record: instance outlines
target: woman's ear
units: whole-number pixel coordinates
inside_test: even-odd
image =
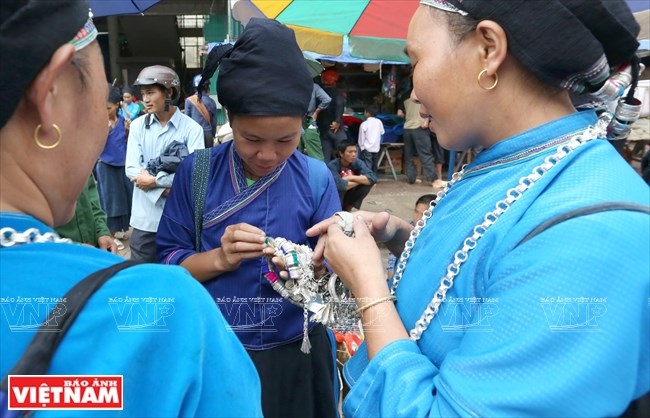
[[[481,58],[483,61],[483,66],[487,71],[487,76],[493,76],[505,60],[507,55],[508,47],[507,37],[505,32],[499,24],[490,20],[485,20],[478,23],[475,31],[481,54]]]
[[[60,93],[66,88],[70,88],[63,85],[63,81],[61,77],[72,60],[75,52],[74,46],[67,44],[60,47],[55,51],[50,60],[37,75],[34,80],[28,88],[26,97],[29,102],[30,107],[37,109],[38,115],[44,135],[51,129],[53,123],[56,123],[53,116],[55,108],[55,96]]]

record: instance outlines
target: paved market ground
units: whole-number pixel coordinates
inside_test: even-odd
[[[416,200],[422,195],[436,193],[439,189],[434,189],[426,180],[419,184],[415,184],[411,185],[407,183],[405,175],[398,175],[398,180],[394,180],[391,175],[380,175],[379,181],[371,191],[362,204],[361,209],[378,212],[379,211],[386,211],[407,221],[411,220],[412,218]]]

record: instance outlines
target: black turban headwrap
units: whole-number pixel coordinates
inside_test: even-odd
[[[122,100],[122,95],[119,88],[116,87],[109,83],[108,84],[108,90],[107,103],[119,104]]]
[[[50,59],[56,49],[73,39],[89,18],[89,8],[86,0],[3,0],[0,9],[0,56],[2,60],[0,67],[0,128],[4,126],[13,114],[26,89],[38,73]]]
[[[307,111],[313,88],[313,82],[302,53],[297,44],[294,32],[289,28],[274,20],[256,18],[252,18],[234,46],[226,45],[214,47],[208,56],[198,91],[211,78],[218,65],[217,91],[219,102],[235,115],[250,115],[303,116]]]
[[[542,81],[577,93],[592,92],[598,89],[608,77],[610,68],[632,61],[639,44],[636,39],[640,28],[624,0],[446,0],[457,8],[466,12],[475,20],[492,20],[500,24],[507,34],[510,51],[522,65]]]

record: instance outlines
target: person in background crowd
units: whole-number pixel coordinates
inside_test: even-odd
[[[107,225],[107,217],[100,204],[100,200],[99,195],[94,177],[91,175],[88,179],[86,185],[77,199],[74,217],[67,223],[54,229],[61,237],[70,239],[74,242],[80,243],[106,250],[116,255],[119,250],[124,250],[124,245],[118,240],[114,240],[110,231]]]
[[[432,183],[432,187],[438,189],[444,188],[447,184],[447,182],[442,180],[443,176],[443,165],[445,162],[445,151],[439,143],[436,135],[434,132],[430,132],[431,147],[433,160],[435,171],[435,179]]]
[[[297,244],[312,245],[316,242],[305,237],[305,230],[314,223],[327,218],[340,209],[333,180],[323,162],[305,156],[296,149],[300,138],[303,120],[311,95],[313,83],[292,30],[274,20],[253,18],[234,45],[217,46],[209,52],[202,74],[202,80],[209,80],[218,68],[217,95],[228,112],[234,137],[232,141],[208,150],[196,152],[181,163],[160,223],[157,239],[159,262],[183,266],[208,290],[253,360],[262,381],[262,406],[265,417],[335,417],[337,404],[334,393],[335,365],[332,344],[324,325],[312,322],[307,324],[303,309],[282,298],[263,275],[269,271],[265,250],[274,250],[265,244],[265,238],[282,237]]]
[[[200,75],[194,76],[193,85],[196,90],[195,94],[185,99],[185,114],[190,117],[199,124],[203,128],[204,136],[204,142],[205,148],[209,148],[213,146],[216,133],[217,123],[217,108],[216,103],[209,95],[210,84],[208,80],[202,87],[202,90],[198,91],[198,86],[201,79]]]
[[[363,201],[377,181],[377,175],[363,161],[357,158],[357,146],[349,141],[344,141],[339,144],[338,151],[339,157],[331,161],[328,165],[334,179],[336,185],[343,210],[349,211],[353,208],[360,209],[361,205]]]
[[[313,89],[310,101],[306,115],[307,119],[311,119],[316,122],[318,119],[318,115],[324,110],[328,108],[332,100],[332,99],[323,89],[320,85],[314,82],[313,85]]]
[[[132,88],[127,86],[122,89],[122,95],[123,101],[120,102],[119,115],[123,117],[127,123],[127,126],[135,119],[142,114],[142,109],[140,105],[136,101],[135,93]]]
[[[319,131],[323,153],[325,163],[329,163],[332,159],[338,148],[339,143],[347,139],[347,135],[342,121],[345,105],[345,100],[341,92],[336,86],[339,77],[337,72],[332,69],[327,69],[321,74],[321,78],[323,85],[323,90],[331,99],[329,106],[320,112],[316,121]]]
[[[639,27],[624,0],[555,1],[499,0],[421,0],[408,28],[407,51],[413,66],[413,97],[443,147],[454,151],[482,145],[483,149],[460,173],[456,173],[415,226],[386,213],[354,212],[354,238],[343,234],[338,215],[307,230],[307,236],[321,235],[314,254],[314,263],[326,261],[356,296],[366,342],[345,365],[344,376],[351,388],[342,408],[346,417],[389,416],[482,416],[486,417],[559,416],[621,416],[632,401],[649,393],[650,385],[650,320],[648,298],[650,291],[650,188],[604,138],[620,126],[606,115],[602,119],[592,110],[577,112],[567,92],[601,94],[604,87],[619,95],[628,85],[608,86],[608,79],[629,70],[629,93],[618,103],[628,115],[641,107],[634,94],[640,66],[636,55]],[[376,239],[401,256],[391,283],[387,283]]]
[[[420,116],[420,104],[416,102],[411,98],[409,93],[398,105],[397,116],[405,118],[404,129],[404,160],[406,167],[407,182],[411,184],[421,181],[417,178],[418,174],[414,161],[415,154],[417,153],[427,181],[435,187],[440,186],[435,180],[441,180],[441,177],[437,177],[437,173],[434,167],[434,162],[428,120]]]
[[[377,165],[379,157],[380,146],[382,135],[385,133],[382,121],[376,118],[377,110],[377,105],[368,105],[364,111],[365,121],[361,123],[359,130],[358,146],[361,151],[361,159],[377,176]]]
[[[321,86],[314,82],[310,101],[303,125],[303,131],[299,144],[298,149],[302,152],[311,157],[324,161],[323,152],[319,133],[316,122],[321,111],[327,108],[332,100],[330,96],[323,90]]]
[[[97,178],[97,184],[102,208],[106,214],[109,229],[115,238],[118,246],[124,248],[120,240],[127,237],[132,204],[133,186],[125,174],[125,163],[128,131],[126,121],[118,112],[121,97],[119,91],[116,87],[109,85],[109,92],[107,102],[109,132],[104,149],[100,155],[96,166]]]
[[[416,201],[414,208],[413,216],[412,221],[408,222],[412,225],[415,225],[422,217],[424,213],[430,206],[431,202],[435,200],[436,195],[432,194],[426,194],[419,197]],[[392,278],[397,258],[395,255],[389,252],[386,265],[387,277],[388,281]]]
[[[0,191],[0,290],[3,312],[17,312],[0,320],[0,374],[3,380],[23,356],[38,327],[53,325],[45,322],[50,307],[65,313],[69,301],[62,299],[67,292],[90,274],[125,261],[119,256],[60,238],[52,229],[73,219],[77,198],[84,188],[106,140],[108,132],[106,109],[107,86],[101,50],[96,38],[97,30],[88,16],[89,2],[77,0],[4,0],[0,9],[0,54],[4,62],[0,67]],[[75,314],[66,333],[51,356],[47,370],[48,375],[123,375],[121,394],[123,410],[78,409],[59,411],[40,411],[36,414],[84,417],[115,414],[134,417],[221,416],[261,416],[259,380],[250,359],[205,290],[182,268],[142,263],[120,271],[98,289]],[[157,301],[110,305],[110,299],[129,295]],[[130,318],[129,308],[147,313],[146,319]],[[150,316],[155,307],[159,316]]]
[[[136,119],[131,126],[128,140],[125,173],[134,185],[133,198],[130,224],[133,229],[130,239],[131,260],[153,262],[157,261],[155,239],[163,209],[175,174],[160,170],[155,176],[146,170],[150,162],[161,157],[169,147],[186,147],[189,154],[204,147],[204,132],[200,125],[183,113],[174,105],[180,95],[180,81],[178,75],[169,67],[156,65],[143,68],[134,84],[140,87],[147,113],[144,117]]]

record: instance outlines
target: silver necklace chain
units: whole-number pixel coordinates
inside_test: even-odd
[[[543,163],[532,169],[530,174],[521,178],[516,186],[510,189],[505,193],[506,197],[496,203],[495,209],[486,213],[482,222],[473,227],[473,233],[463,240],[462,248],[454,254],[452,262],[448,265],[445,276],[440,280],[440,284],[438,289],[409,334],[412,341],[418,341],[426,330],[437,313],[440,306],[445,300],[447,291],[453,286],[454,280],[459,273],[462,265],[467,261],[469,253],[475,248],[479,239],[486,233],[487,229],[495,223],[503,213],[507,212],[513,203],[520,199],[525,191],[529,189],[545,174],[561,160],[575,149],[591,140],[602,137],[606,134],[606,127],[604,121],[599,121],[596,125],[571,138],[568,142],[558,147],[555,154],[545,158]],[[447,193],[450,188],[463,177],[465,170],[465,165],[460,172],[454,173],[450,182],[445,188],[437,193],[436,197],[411,232],[398,262],[390,291],[394,295],[403,275],[409,257],[417,239],[429,219],[435,206]]]
[[[47,232],[43,234],[36,228],[30,228],[23,232],[19,232],[12,228],[8,227],[0,228],[0,247],[11,247],[17,245],[36,243],[72,243],[72,240],[66,238],[62,238],[54,232]]]

